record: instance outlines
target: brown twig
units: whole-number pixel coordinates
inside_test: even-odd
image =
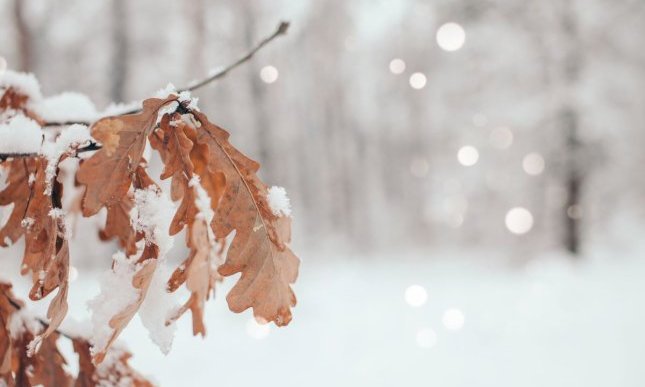
[[[289,26],[289,22],[281,22],[274,33],[263,40],[244,56],[223,69],[205,79],[180,90],[181,91],[194,91],[212,82],[225,76],[232,70],[251,59],[254,55],[266,45],[279,36],[287,33]]]
[[[36,153],[5,153],[0,155],[0,161],[4,161],[8,159],[16,158],[20,158],[37,157],[40,155]],[[75,150],[72,156],[76,158],[79,154],[87,152],[101,149],[101,145],[94,142],[90,142],[87,146],[82,147]]]
[[[213,82],[226,76],[231,71],[248,61],[259,51],[265,46],[278,37],[287,33],[289,26],[289,22],[281,22],[273,33],[261,41],[247,53],[236,61],[230,64],[224,68],[209,76],[186,87],[178,89],[178,92],[189,91],[195,91]],[[92,123],[86,122],[46,122],[43,126],[47,127],[58,126],[63,126],[75,124],[82,124],[89,125]],[[126,111],[120,114],[121,115],[133,114],[141,111],[139,108]]]

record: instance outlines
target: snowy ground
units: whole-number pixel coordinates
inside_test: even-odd
[[[296,289],[300,301],[293,321],[288,328],[258,328],[248,314],[236,315],[229,312],[222,296],[207,306],[208,337],[204,340],[192,337],[189,318],[181,320],[171,353],[164,357],[148,338],[137,317],[122,337],[134,354],[134,366],[164,386],[197,385],[236,386],[496,386],[611,386],[633,387],[645,385],[645,368],[641,365],[645,355],[645,261],[616,256],[574,264],[559,258],[543,259],[523,267],[511,268],[461,255],[448,259],[422,255],[324,260],[311,257],[303,263],[301,276]],[[87,281],[87,273],[72,284],[72,315],[78,318],[86,317],[84,302],[98,291],[96,283]],[[415,307],[406,302],[406,289],[413,284],[421,285],[427,292],[427,302]],[[423,302],[423,291],[416,287],[409,291],[407,302]]]

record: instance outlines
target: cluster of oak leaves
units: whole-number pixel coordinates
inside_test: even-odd
[[[93,144],[72,144],[56,161],[37,155],[0,159],[0,168],[5,169],[6,185],[0,193],[0,206],[14,205],[7,222],[0,229],[0,246],[7,246],[24,237],[23,275],[32,275],[33,285],[28,298],[39,300],[56,290],[40,330],[23,329],[20,337],[11,334],[9,325],[13,317],[25,304],[12,294],[11,284],[0,282],[0,385],[85,386],[109,385],[113,382],[142,386],[152,385],[128,366],[129,352],[110,347],[135,314],[145,298],[160,255],[160,246],[149,231],[133,226],[130,214],[135,204],[135,195],[142,190],[160,192],[161,188],[148,173],[144,150],[148,142],[159,155],[164,165],[160,180],[171,179],[171,200],[180,202],[167,234],[174,235],[185,229],[186,243],[190,253],[169,279],[167,288],[170,293],[185,284],[191,296],[166,324],[191,310],[194,334],[206,334],[203,319],[205,302],[212,293],[216,282],[227,276],[242,273],[227,297],[230,309],[236,313],[251,308],[257,318],[280,325],[288,325],[296,299],[290,286],[297,278],[299,261],[287,245],[290,239],[290,218],[273,212],[267,199],[267,186],[256,177],[259,164],[243,155],[228,142],[228,132],[208,121],[207,117],[172,92],[166,99],[146,99],[140,111],[132,114],[103,118],[90,126]],[[95,150],[91,157],[84,157],[76,173],[75,182],[84,191],[78,210],[86,217],[97,215],[104,207],[107,211],[106,224],[99,234],[102,240],[116,239],[129,257],[136,257],[136,270],[131,285],[138,290],[138,298],[110,318],[111,334],[104,346],[98,347],[88,338],[66,334],[79,356],[79,375],[69,375],[63,366],[66,361],[56,346],[61,333],[57,330],[67,313],[68,280],[70,261],[66,224],[61,206],[64,189],[57,164],[68,157],[76,157],[89,149]],[[10,87],[1,91],[0,113],[17,111],[42,125],[46,124],[29,108],[29,97]]]

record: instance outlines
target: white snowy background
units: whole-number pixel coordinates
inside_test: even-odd
[[[227,280],[207,307],[207,338],[192,338],[189,316],[180,319],[170,354],[162,355],[137,316],[119,340],[134,353],[132,364],[161,385],[270,386],[634,386],[645,386],[645,242],[645,151],[645,48],[645,5],[642,0],[550,0],[527,2],[508,0],[263,0],[259,1],[81,0],[0,0],[0,54],[13,70],[34,72],[46,97],[69,91],[82,93],[47,100],[41,111],[54,117],[71,98],[76,100],[77,113],[104,111],[111,102],[131,102],[151,95],[171,81],[179,87],[233,61],[284,19],[293,22],[288,35],[272,43],[247,64],[196,95],[201,109],[232,133],[231,141],[263,165],[261,176],[270,185],[285,186],[293,204],[294,249],[303,260],[295,290],[300,301],[287,328],[256,325],[249,311],[238,315],[229,312],[223,297],[234,279]],[[100,220],[87,220],[74,226],[77,241],[70,247],[76,279],[71,283],[71,319],[64,328],[79,329],[90,319],[86,304],[99,293],[99,276],[109,267],[115,244],[98,245],[95,233]],[[0,277],[17,278],[21,244],[0,252]],[[170,267],[185,257],[180,234],[167,258]],[[26,299],[27,284],[17,281],[17,294]],[[47,300],[29,306],[44,316]],[[572,236],[578,252],[570,253]]]

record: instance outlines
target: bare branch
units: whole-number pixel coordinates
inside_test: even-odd
[[[184,88],[179,89],[179,92],[186,91],[195,91],[219,79],[223,78],[230,72],[251,59],[255,54],[272,41],[278,37],[287,33],[289,26],[289,22],[281,22],[275,31],[269,36],[264,39],[241,58],[217,72],[204,79]],[[31,153],[0,153],[0,162],[13,158],[37,157],[39,154]],[[73,122],[45,122],[43,126],[47,127],[64,126],[76,124],[83,124],[89,126],[92,122]],[[92,143],[85,147],[77,149],[75,155],[76,156],[80,153],[97,150],[102,147],[96,143]],[[139,109],[133,109],[119,114],[120,115],[134,114],[142,111]]]
[[[4,161],[8,159],[17,158],[39,157],[40,155],[36,153],[0,153],[0,161]],[[86,146],[75,150],[72,156],[77,158],[78,154],[87,152],[101,149],[100,145],[94,142],[91,142]]]
[[[250,60],[255,54],[272,41],[278,37],[287,33],[289,26],[289,22],[281,22],[273,33],[269,36],[265,38],[247,53],[236,61],[217,72],[197,82],[178,90],[179,92],[186,91],[195,91],[219,79],[223,78],[231,71]],[[86,122],[45,122],[44,127],[63,126],[75,124],[80,124],[89,125],[92,123]],[[133,114],[139,112],[141,109],[133,109],[119,114],[122,115]]]
[[[251,59],[254,55],[256,53],[266,45],[279,36],[287,33],[289,26],[289,22],[281,22],[275,32],[271,35],[263,40],[244,56],[239,59],[235,62],[209,77],[190,86],[179,90],[182,91],[194,91],[212,82],[225,76],[232,70]]]

